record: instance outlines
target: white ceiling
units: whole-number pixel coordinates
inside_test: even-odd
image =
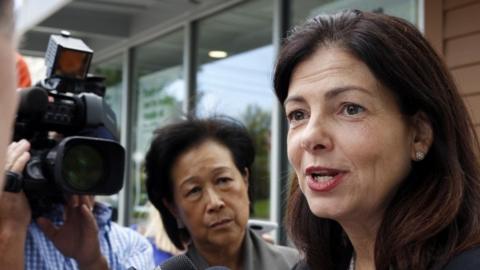
[[[95,52],[106,51],[114,45],[132,38],[155,27],[157,28],[163,24],[168,25],[180,18],[187,18],[191,15],[232,0],[74,0],[67,3],[48,17],[31,28],[24,34],[20,47],[20,51],[27,55],[43,56],[45,51],[50,34],[58,34],[62,30],[69,30],[73,36],[83,39]]]

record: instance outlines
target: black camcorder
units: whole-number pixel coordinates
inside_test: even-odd
[[[116,193],[122,188],[125,157],[125,149],[117,142],[118,138],[115,113],[104,101],[105,86],[101,77],[91,76],[88,72],[93,52],[82,40],[71,37],[63,32],[62,35],[51,35],[45,58],[47,69],[47,77],[32,88],[20,90],[20,102],[15,123],[14,140],[27,139],[31,145],[31,157],[21,176],[17,177],[7,172],[5,191],[14,192],[24,190],[32,205],[32,199],[39,205],[51,198],[59,198],[66,194],[110,195]]]

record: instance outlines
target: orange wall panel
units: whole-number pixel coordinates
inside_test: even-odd
[[[480,93],[480,65],[471,66],[450,70],[458,87],[461,94],[468,95],[474,94],[476,93]]]
[[[445,58],[448,68],[454,68],[460,66],[471,64],[480,63],[480,32],[475,34],[466,36],[459,38],[448,40],[445,44]]]
[[[474,4],[466,6],[461,7],[461,8],[446,12],[445,19],[444,38],[447,39],[454,37],[476,32],[480,32],[480,2]]]
[[[474,129],[475,127],[475,131],[476,133],[478,138],[480,139],[480,125],[475,125]]]
[[[468,4],[480,2],[480,0],[444,0],[444,9],[446,9],[446,10],[455,8],[463,6]],[[436,0],[440,2],[442,1],[438,0]]]
[[[472,118],[472,120],[475,125],[479,125],[480,123],[480,95],[476,96],[471,96],[465,97],[463,98],[465,103]]]
[[[438,44],[438,39],[441,39],[442,52],[446,63],[451,72],[466,105],[475,127],[476,132],[480,137],[480,0],[425,0],[425,16],[426,20],[431,17],[438,17],[438,12],[435,8],[432,12],[427,8],[436,4],[442,5],[442,19],[437,19],[435,24],[428,24],[426,21],[425,28],[426,34],[433,31],[438,33],[438,28],[442,29],[441,37],[436,36],[432,41]]]

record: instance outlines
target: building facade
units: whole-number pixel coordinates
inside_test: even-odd
[[[25,55],[42,56],[49,35],[63,29],[71,31],[74,36],[81,38],[95,51],[91,72],[105,76],[107,87],[106,99],[116,113],[121,140],[127,151],[126,171],[124,188],[119,197],[109,198],[119,209],[119,222],[124,224],[141,223],[145,213],[146,196],[144,186],[143,159],[154,129],[191,112],[201,116],[224,114],[240,119],[251,131],[257,151],[253,182],[255,189],[254,217],[273,220],[281,224],[284,203],[288,188],[289,169],[285,147],[286,125],[281,107],[274,97],[271,80],[277,51],[288,29],[317,14],[350,8],[384,13],[402,17],[417,25],[444,58],[458,84],[472,113],[476,127],[480,127],[480,50],[480,17],[480,0],[361,0],[140,0],[136,1],[118,0],[65,0],[61,6],[55,1],[55,8],[32,24],[25,23],[25,36],[20,48]],[[282,243],[286,239],[280,229],[277,235]],[[30,2],[24,1],[25,9]]]

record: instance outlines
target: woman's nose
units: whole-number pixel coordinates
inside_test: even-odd
[[[301,138],[301,146],[304,150],[312,153],[314,152],[331,150],[333,147],[332,134],[332,130],[330,130],[325,122],[319,119],[314,119],[312,118],[302,131]]]
[[[208,198],[208,200],[207,211],[210,212],[218,211],[219,210],[225,206],[225,204],[221,195],[217,191],[212,188],[207,190]]]

